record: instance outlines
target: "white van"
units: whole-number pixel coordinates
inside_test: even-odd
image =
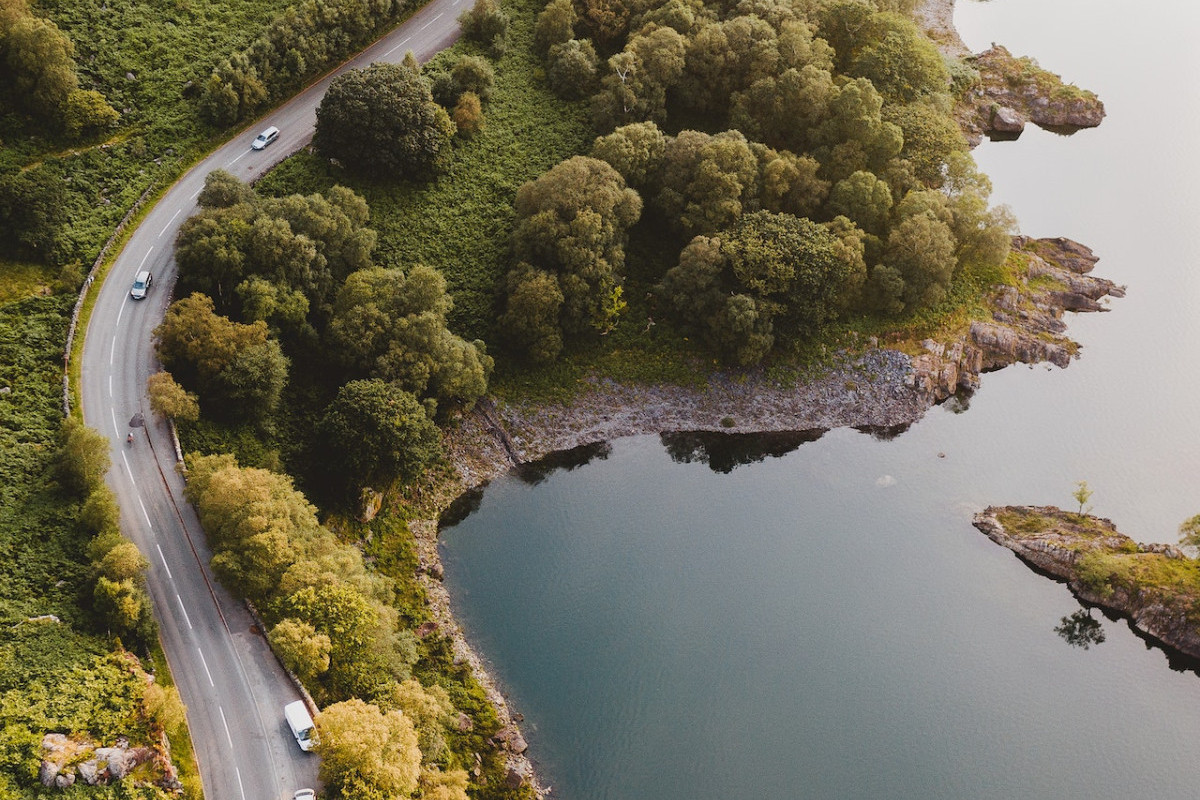
[[[306,752],[310,751],[316,743],[316,732],[314,723],[303,701],[298,700],[288,704],[284,707],[285,718],[301,749]]]

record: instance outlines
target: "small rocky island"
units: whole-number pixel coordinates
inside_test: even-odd
[[[1135,629],[1170,648],[1200,659],[1200,564],[1174,545],[1140,543],[1119,532],[1110,520],[1069,512],[1052,506],[1005,506],[988,508],[974,516],[974,526],[997,543],[1009,548],[1030,566],[1065,581],[1076,597],[1086,604],[1098,606],[1128,619]]]
[[[1066,132],[1098,126],[1105,115],[1104,105],[1093,92],[1063,82],[1060,77],[1041,68],[1032,59],[1015,57],[1004,47],[993,44],[988,50],[964,59],[980,74],[980,79],[964,96],[956,109],[956,116],[963,131],[972,145],[978,144],[984,136],[1012,139],[1020,135],[1029,121],[1051,131]]]

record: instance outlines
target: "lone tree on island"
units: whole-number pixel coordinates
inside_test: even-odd
[[[444,167],[448,159],[455,126],[445,109],[433,100],[429,81],[411,66],[376,63],[363,70],[351,70],[332,82],[318,109],[314,146],[322,155],[339,160],[346,168],[356,172],[383,175],[394,178],[428,178]]]
[[[1087,505],[1086,511],[1090,512],[1092,506],[1087,506],[1088,502],[1093,494],[1086,481],[1078,481],[1076,490],[1072,493],[1072,497],[1078,502],[1079,506],[1078,516],[1083,517]]]

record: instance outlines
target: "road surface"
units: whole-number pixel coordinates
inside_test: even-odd
[[[149,561],[148,581],[166,655],[184,701],[207,800],[266,800],[291,797],[296,788],[316,787],[318,758],[301,752],[284,721],[282,706],[298,697],[243,604],[216,583],[207,567],[211,556],[194,511],[183,498],[183,482],[175,471],[175,456],[166,424],[151,413],[146,392],[146,378],[158,369],[151,338],[169,302],[175,277],[172,244],[182,222],[197,210],[196,199],[210,170],[223,168],[246,181],[256,179],[293,152],[307,145],[313,136],[316,109],[334,72],[236,136],[179,179],[135,230],[99,290],[87,330],[82,358],[82,409],[86,423],[110,438],[114,465],[107,478],[121,506],[122,528]],[[436,0],[342,68],[361,68],[378,61],[399,62],[409,50],[422,62],[454,42],[459,33],[456,19],[470,0]],[[133,301],[128,294],[136,271],[151,269],[155,281],[145,300]],[[258,132],[271,124],[281,129],[280,139],[261,152],[249,146]],[[135,442],[125,443],[131,418],[142,413],[146,427],[135,429]]]

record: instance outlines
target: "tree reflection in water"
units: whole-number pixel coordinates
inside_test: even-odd
[[[749,434],[731,434],[705,431],[664,433],[660,434],[660,439],[672,460],[678,463],[705,463],[715,472],[727,474],[737,467],[762,461],[769,457],[780,457],[793,451],[803,444],[816,441],[826,432],[823,428],[804,431]]]
[[[1053,630],[1070,645],[1087,650],[1093,645],[1098,645],[1104,642],[1106,637],[1100,620],[1093,618],[1090,609],[1082,608],[1072,614],[1061,619],[1061,623]]]

